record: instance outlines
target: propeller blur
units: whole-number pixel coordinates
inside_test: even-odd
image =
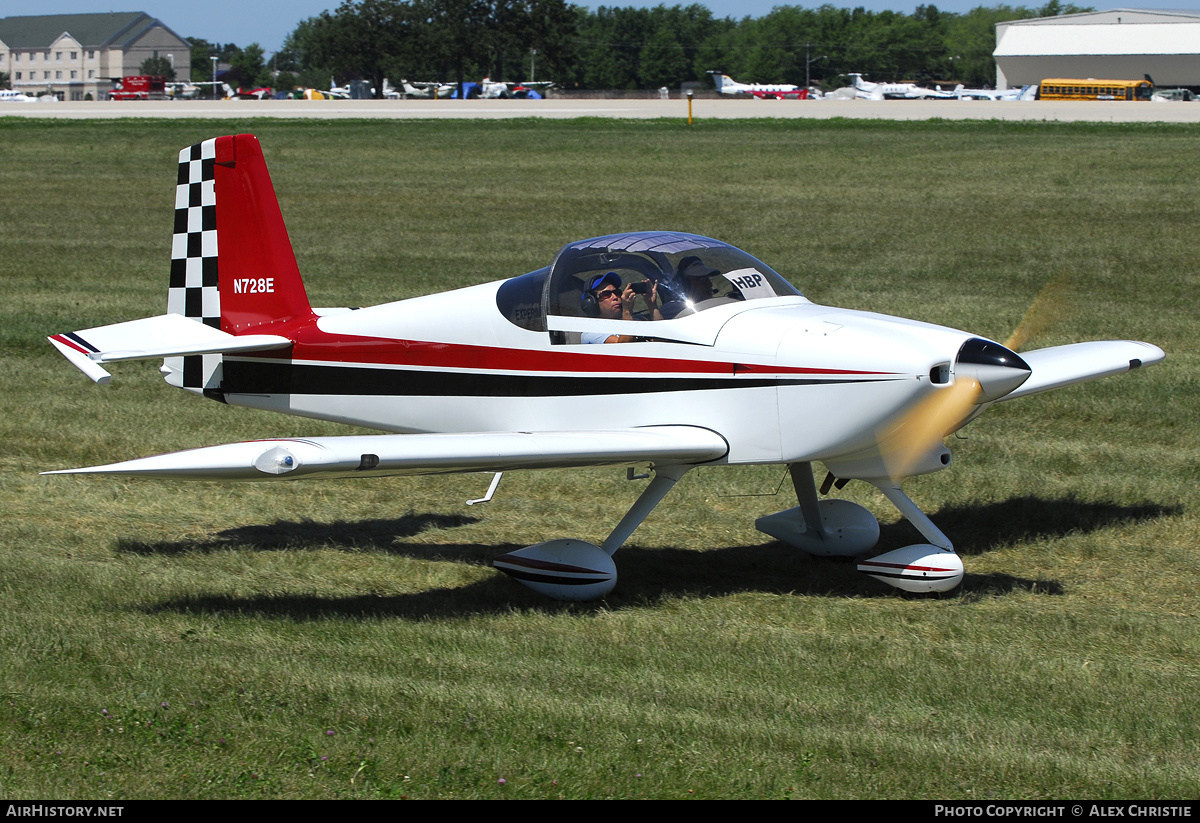
[[[574,601],[604,597],[617,582],[613,555],[681,477],[696,465],[787,464],[799,505],[756,521],[759,530],[817,556],[865,556],[878,541],[879,523],[866,508],[842,499],[822,499],[814,481],[812,462],[822,461],[833,480],[861,479],[877,487],[929,541],[860,561],[859,570],[906,591],[947,592],[963,579],[963,567],[950,542],[900,489],[905,477],[942,470],[951,462],[942,438],[997,402],[1132,370],[1164,359],[1159,347],[1129,340],[1083,343],[1023,353],[973,334],[912,320],[815,305],[763,262],[719,240],[676,232],[634,232],[567,243],[545,267],[502,281],[361,309],[314,309],[309,304],[258,140],[248,134],[207,140],[180,152],[167,314],[52,336],[50,342],[94,382],[108,383],[111,361],[160,358],[166,383],[223,403],[364,426],[381,434],[249,441],[55,472],[255,481],[650,464],[654,479],[603,542],[557,538],[497,557],[495,567],[548,596]]]

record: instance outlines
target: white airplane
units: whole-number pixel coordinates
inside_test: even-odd
[[[951,92],[946,92],[939,89],[929,89],[909,83],[875,83],[866,81],[860,73],[849,73],[853,86],[856,90],[859,99],[881,100],[886,99],[955,99],[956,95]]]
[[[552,81],[541,81],[524,83],[520,82],[515,83],[511,82],[493,81],[488,76],[480,81],[480,97],[487,99],[537,99],[543,96],[543,92],[537,92],[539,88],[544,90],[554,85]]]
[[[788,84],[745,84],[734,81],[727,75],[720,72],[710,71],[717,89],[719,93],[732,95],[741,94],[748,94],[760,99],[816,99],[821,95],[814,90]]]
[[[1011,88],[1002,90],[994,89],[971,89],[958,84],[951,94],[961,100],[1015,101],[1022,100],[1035,100],[1038,87],[1037,85],[1026,85],[1020,88]]]
[[[432,98],[449,99],[458,86],[452,83],[446,84],[441,84],[434,82],[418,82],[412,83],[403,79],[401,86],[406,96],[418,98]]]
[[[335,79],[331,76],[329,90],[322,93],[330,99],[348,100],[353,98],[354,91],[350,82],[343,86],[337,86]],[[384,95],[386,99],[400,99],[400,93],[391,88],[389,81],[384,77]],[[375,95],[375,88],[371,86],[366,86],[366,94],[368,99],[373,99]]]
[[[6,89],[0,89],[0,102],[37,102],[37,98],[30,96],[18,91]]]
[[[201,90],[200,85],[211,85],[211,82],[197,85],[190,82],[182,81],[180,82],[169,82],[167,85],[167,94],[172,99],[193,99],[199,96]]]
[[[222,83],[225,98],[229,100],[238,100],[249,99],[258,100],[269,99],[274,95],[274,90],[268,87],[260,87],[248,90],[243,90],[240,86],[236,90],[227,83]]]
[[[331,76],[328,90],[323,90],[312,88],[307,88],[303,90],[302,95],[303,99],[312,100],[347,100],[351,99],[351,91],[349,85],[340,87],[336,85],[335,79]],[[373,97],[373,88],[370,93]]]
[[[385,434],[269,439],[221,445],[48,474],[109,474],[169,478],[261,481],[574,467],[651,465],[655,476],[607,538],[597,544],[571,538],[549,540],[496,557],[493,565],[545,595],[570,601],[603,598],[617,582],[612,556],[681,477],[696,465],[784,464],[789,467],[799,505],[756,520],[760,530],[813,555],[862,557],[876,545],[880,525],[867,508],[843,499],[819,499],[812,462],[824,462],[828,482],[862,478],[880,490],[928,541],[859,561],[859,570],[906,591],[948,591],[963,579],[963,566],[950,541],[900,488],[906,477],[945,469],[951,458],[942,438],[999,402],[1128,371],[1163,360],[1161,348],[1127,340],[1078,343],[1016,354],[1011,348],[963,331],[905,319],[813,304],[776,272],[747,253],[714,239],[671,231],[633,232],[567,243],[545,267],[513,278],[362,309],[315,309],[310,306],[258,140],[249,134],[209,139],[180,152],[167,314],[52,336],[49,342],[97,384],[110,381],[109,362],[162,358],[166,383],[223,403],[364,426]],[[655,301],[652,320],[601,309],[623,282],[632,300]],[[633,342],[589,345],[585,335]]]

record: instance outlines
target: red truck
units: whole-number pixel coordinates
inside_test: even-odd
[[[112,100],[139,100],[166,99],[166,78],[162,76],[154,76],[139,75],[135,76],[126,76],[119,79],[113,78],[114,88],[108,97]]]

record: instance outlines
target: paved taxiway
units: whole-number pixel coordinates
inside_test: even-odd
[[[448,118],[501,119],[527,117],[562,119],[588,117],[643,119],[658,118],[688,118],[688,102],[678,99],[605,100],[560,98],[535,101],[522,100],[278,101],[162,101],[22,103],[0,103],[0,116],[73,119],[154,118],[234,118],[253,117],[298,118],[437,119]],[[934,101],[812,101],[696,98],[691,106],[695,119],[788,118],[826,119],[835,118],[910,120],[966,120],[1129,122],[1200,122],[1200,103],[1167,103],[1092,101],[1049,101],[1001,102],[940,100]]]

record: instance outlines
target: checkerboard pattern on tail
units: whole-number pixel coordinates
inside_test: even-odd
[[[220,299],[218,284],[218,262],[215,183],[215,139],[210,139],[180,151],[175,205],[175,214],[168,299],[168,313],[180,314],[219,329],[221,324]],[[203,356],[183,357],[183,386],[199,390],[204,387],[206,370]]]
[[[175,205],[175,216],[168,302],[168,312],[195,318],[214,328],[220,328],[220,297],[218,287],[218,268],[215,181],[215,140],[208,140],[181,151]]]

